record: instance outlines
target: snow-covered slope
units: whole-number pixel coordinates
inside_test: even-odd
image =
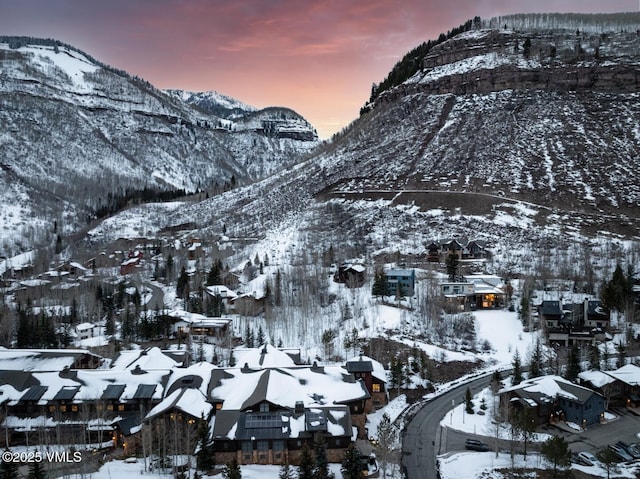
[[[637,34],[611,31],[576,35],[574,31],[517,31],[498,29],[466,32],[436,46],[423,60],[423,69],[407,82],[382,94],[372,108],[309,160],[251,187],[173,212],[169,222],[177,224],[192,220],[214,235],[225,225],[232,235],[260,236],[280,224],[297,225],[309,248],[321,251],[330,247],[352,254],[420,255],[430,240],[449,237],[480,238],[496,244],[496,252],[509,260],[508,254],[524,255],[523,264],[533,271],[543,255],[563,252],[570,263],[571,254],[586,255],[605,237],[637,238],[640,214],[639,176],[640,138],[640,70],[638,63],[640,38]],[[584,267],[582,259],[570,267]]]
[[[220,128],[218,121],[229,122],[196,109],[179,97],[167,95],[146,82],[104,65],[71,47],[56,42],[5,37],[0,42],[0,204],[4,205],[0,225],[1,251],[8,256],[51,240],[53,231],[64,236],[78,229],[101,208],[111,208],[121,198],[130,195],[133,191],[204,190],[215,192],[231,181],[241,184],[254,181],[293,164],[318,144],[317,136],[309,141],[266,135],[264,131]],[[235,105],[231,99],[225,99],[229,105]]]

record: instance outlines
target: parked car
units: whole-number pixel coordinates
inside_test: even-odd
[[[592,454],[588,452],[579,452],[577,456],[580,461],[584,464],[588,466],[600,466],[601,462]]]
[[[636,458],[640,458],[640,443],[634,443],[630,445],[629,445],[628,449],[632,456],[634,456]]]
[[[632,461],[633,459],[634,458],[621,447],[616,444],[608,446],[616,455],[621,461]]]
[[[617,441],[616,445],[625,450],[632,458],[636,459],[640,458],[640,456],[639,451],[632,447],[628,444],[622,441]]]
[[[465,447],[467,450],[471,450],[484,452],[489,451],[491,450],[489,446],[485,443],[484,443],[479,440],[470,438],[465,440]]]

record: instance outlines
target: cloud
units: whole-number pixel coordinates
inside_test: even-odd
[[[3,34],[26,35],[55,38],[79,47],[99,60],[144,78],[160,88],[180,88],[196,90],[217,90],[258,106],[283,105],[296,109],[315,123],[326,125],[325,137],[336,121],[345,124],[355,117],[368,96],[372,82],[380,82],[403,55],[417,45],[463,23],[476,15],[486,18],[518,12],[549,11],[609,12],[638,10],[637,0],[539,0],[535,3],[528,0],[404,0],[398,3],[387,0],[234,0],[112,0],[108,2],[71,0],[0,0],[0,30]]]

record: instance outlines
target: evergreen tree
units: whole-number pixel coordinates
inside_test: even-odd
[[[526,38],[523,44],[523,55],[527,60],[530,56],[531,48],[531,40],[528,38]]]
[[[174,262],[173,257],[170,253],[167,258],[165,266],[166,274],[166,279],[168,285],[173,280],[174,268]]]
[[[598,345],[594,345],[591,347],[590,354],[590,368],[594,370],[599,370],[601,369],[600,362],[600,351]]]
[[[275,279],[273,295],[273,306],[281,306],[282,302],[282,286],[281,273],[279,269],[276,272]]]
[[[572,347],[569,352],[568,361],[565,377],[568,381],[574,382],[577,380],[578,376],[581,371],[580,362],[580,353],[577,344],[574,343]]]
[[[459,265],[459,257],[455,254],[449,254],[446,260],[446,270],[450,281],[455,281],[458,275]]]
[[[521,383],[523,379],[521,360],[519,354],[518,349],[516,349],[512,363],[513,369],[513,374],[512,385],[517,385]]]
[[[47,475],[41,463],[39,462],[34,462],[29,464],[29,470],[27,478],[30,479],[46,479]]]
[[[179,298],[184,299],[188,298],[189,294],[189,277],[184,267],[182,267],[179,278],[178,278],[176,286],[176,296]]]
[[[384,271],[378,268],[375,273],[374,280],[372,287],[372,295],[375,297],[381,297],[383,298],[390,295],[388,285]]]
[[[626,363],[627,352],[627,348],[625,344],[621,341],[617,343],[616,342],[615,346],[617,354],[617,367],[619,368],[623,367]]]
[[[294,472],[292,468],[288,462],[285,462],[281,467],[279,473],[279,479],[296,479],[295,473]]]
[[[474,414],[474,404],[472,400],[472,395],[470,390],[468,386],[466,389],[465,396],[465,412],[468,414]]]
[[[617,264],[611,279],[603,285],[601,299],[605,307],[619,311],[623,311],[629,302],[633,297],[633,268],[628,266],[627,277],[624,273],[620,264]]]
[[[616,454],[613,450],[608,447],[596,452],[597,459],[602,462],[607,472],[607,479],[609,479],[611,471],[615,469],[616,465],[619,460]]]
[[[378,444],[376,450],[378,456],[381,462],[381,466],[383,471],[383,477],[386,477],[387,464],[391,461],[396,444],[398,440],[398,430],[396,425],[392,423],[388,414],[384,413],[382,418],[378,425],[377,430]]]
[[[509,419],[512,425],[518,433],[524,445],[524,455],[526,458],[527,452],[527,444],[532,441],[534,437],[536,427],[533,415],[528,408],[515,407],[510,410]]]
[[[247,322],[245,329],[245,344],[247,348],[254,348],[255,346],[255,340],[254,336],[253,331],[250,327],[250,326]]]
[[[222,285],[221,271],[222,273],[222,263],[220,259],[218,259],[213,262],[210,270],[207,276],[206,285],[210,286],[211,285]]]
[[[197,436],[198,445],[199,449],[196,455],[197,463],[197,468],[204,472],[212,469],[215,467],[215,457],[211,440],[209,424],[202,413],[201,415],[200,421],[198,425]]]
[[[364,479],[361,461],[358,451],[353,443],[350,444],[345,453],[345,455],[341,465],[341,470],[343,479]]]
[[[257,341],[257,346],[259,347],[265,344],[265,337],[262,325],[260,325],[258,331],[256,339]]]
[[[241,470],[239,465],[235,457],[234,457],[231,462],[226,465],[222,472],[223,479],[241,479]]]
[[[542,349],[539,338],[537,338],[533,351],[531,353],[531,359],[529,367],[529,378],[533,378],[538,377],[542,375],[542,370],[543,358]]]
[[[313,473],[314,471],[314,461],[309,447],[306,442],[301,449],[300,460],[298,468],[298,479],[314,479]]]
[[[556,477],[558,467],[565,467],[569,465],[571,460],[571,452],[568,444],[562,436],[553,436],[548,439],[541,445],[540,452],[553,466],[553,477]]]
[[[326,439],[324,433],[320,432],[316,435],[314,444],[315,462],[313,470],[313,479],[334,479],[334,474],[329,469],[328,460],[326,452]]]

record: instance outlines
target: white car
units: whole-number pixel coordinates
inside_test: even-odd
[[[579,452],[578,455],[578,459],[584,464],[588,466],[600,466],[601,462],[592,454],[588,452]]]

